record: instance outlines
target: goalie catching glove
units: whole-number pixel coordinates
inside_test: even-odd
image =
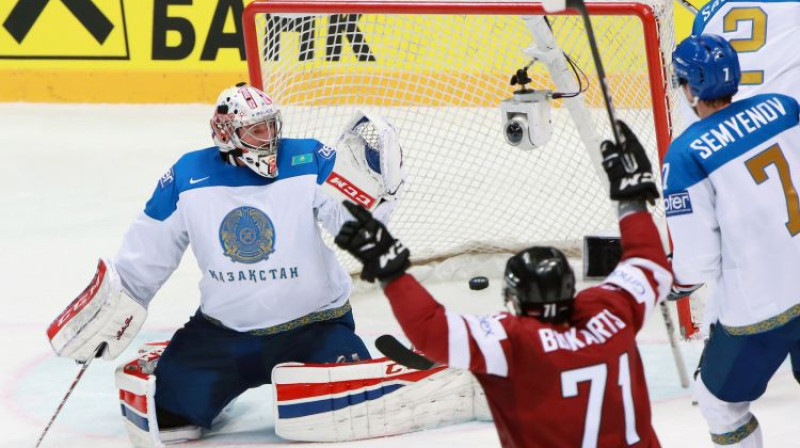
[[[373,217],[371,213],[362,207],[346,200],[343,205],[357,221],[345,222],[334,242],[363,263],[361,278],[366,281],[373,282],[377,279],[383,282],[387,282],[402,275],[410,265],[410,251],[390,234],[384,224]]]
[[[616,124],[620,135],[620,146],[608,140],[601,143],[601,149],[603,160],[602,165],[607,174],[610,184],[610,198],[617,201],[630,200],[646,200],[652,204],[659,194],[652,172],[651,164],[644,149],[638,139],[624,122],[617,120]]]
[[[337,142],[336,149],[343,153],[339,157],[345,160],[349,158],[359,167],[361,172],[371,177],[371,181],[380,191],[380,199],[391,201],[397,199],[402,195],[401,188],[405,182],[406,174],[403,164],[403,154],[400,145],[397,131],[390,123],[380,116],[359,111],[347,126]],[[335,170],[340,167],[338,158]]]
[[[398,134],[394,127],[380,116],[359,112],[348,124],[336,144],[335,156],[333,169],[323,185],[329,195],[340,200],[345,199],[355,202],[376,213],[379,217],[389,216],[403,194],[406,173],[403,163],[403,154],[399,143]]]

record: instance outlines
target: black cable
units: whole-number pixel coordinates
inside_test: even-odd
[[[569,64],[573,72],[578,83],[578,91],[569,93],[555,92],[551,97],[555,99],[564,98],[573,98],[587,91],[590,86],[587,75],[567,53],[563,52],[565,58]],[[583,84],[585,79],[585,85]]]
[[[578,90],[574,92],[555,92],[550,96],[554,99],[567,98],[573,98],[587,91],[590,86],[588,77],[585,73],[567,53],[562,51],[562,53],[569,65],[573,73],[578,84]],[[532,81],[527,75],[527,69],[535,63],[536,58],[530,63],[521,69],[517,70],[516,74],[512,78],[511,85],[521,84],[522,90],[526,90],[524,85]],[[552,33],[553,25],[549,16],[545,16],[544,21]]]

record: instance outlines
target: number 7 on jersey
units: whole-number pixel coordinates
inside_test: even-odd
[[[608,367],[605,363],[562,372],[561,376],[562,390],[562,397],[567,398],[578,397],[578,384],[589,380],[589,396],[581,448],[593,448],[597,447],[602,411],[603,400],[605,393]],[[626,434],[626,441],[629,446],[639,442],[640,438],[636,430],[635,412],[631,387],[629,360],[626,352],[619,357],[619,377],[617,383],[621,390],[623,403]]]

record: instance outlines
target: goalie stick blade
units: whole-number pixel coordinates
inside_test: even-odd
[[[436,363],[406,347],[398,340],[394,336],[388,335],[382,335],[376,339],[375,344],[376,348],[385,356],[395,362],[406,367],[418,370],[428,370],[435,366]]]

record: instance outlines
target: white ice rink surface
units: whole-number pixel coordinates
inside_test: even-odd
[[[93,275],[98,256],[114,256],[124,231],[143,207],[162,173],[183,153],[211,145],[208,122],[211,106],[107,106],[0,104],[0,134],[4,155],[0,168],[0,210],[0,281],[3,308],[0,314],[0,343],[5,354],[0,366],[0,447],[32,447],[79,369],[72,361],[53,356],[44,332],[49,323],[86,285]],[[144,341],[166,339],[197,309],[199,273],[190,251],[181,265],[155,298],[144,328],[127,352],[114,362],[99,360],[91,365],[43,443],[44,447],[129,447],[122,423],[112,372],[117,363],[132,356],[136,347]],[[655,428],[664,447],[688,448],[711,446],[699,409],[691,406],[690,391],[680,388],[661,317],[654,314],[639,338],[652,399]],[[234,404],[229,421],[189,446],[245,447],[289,444],[273,434],[270,386],[247,392]],[[800,414],[800,390],[785,365],[771,381],[767,392],[753,407],[764,431],[765,447],[800,447],[795,425]],[[471,423],[424,432],[334,445],[338,446],[371,447],[493,447],[500,446],[491,423]],[[384,298],[373,289],[352,297],[357,330],[371,348],[375,337],[387,332],[401,334]],[[468,290],[465,281],[428,284],[435,296],[452,309],[465,312],[491,312],[500,308],[499,281],[480,293]],[[697,343],[681,343],[690,371],[696,365],[700,348]],[[496,277],[500,269],[478,267],[480,273]],[[292,446],[321,446],[296,443]]]

